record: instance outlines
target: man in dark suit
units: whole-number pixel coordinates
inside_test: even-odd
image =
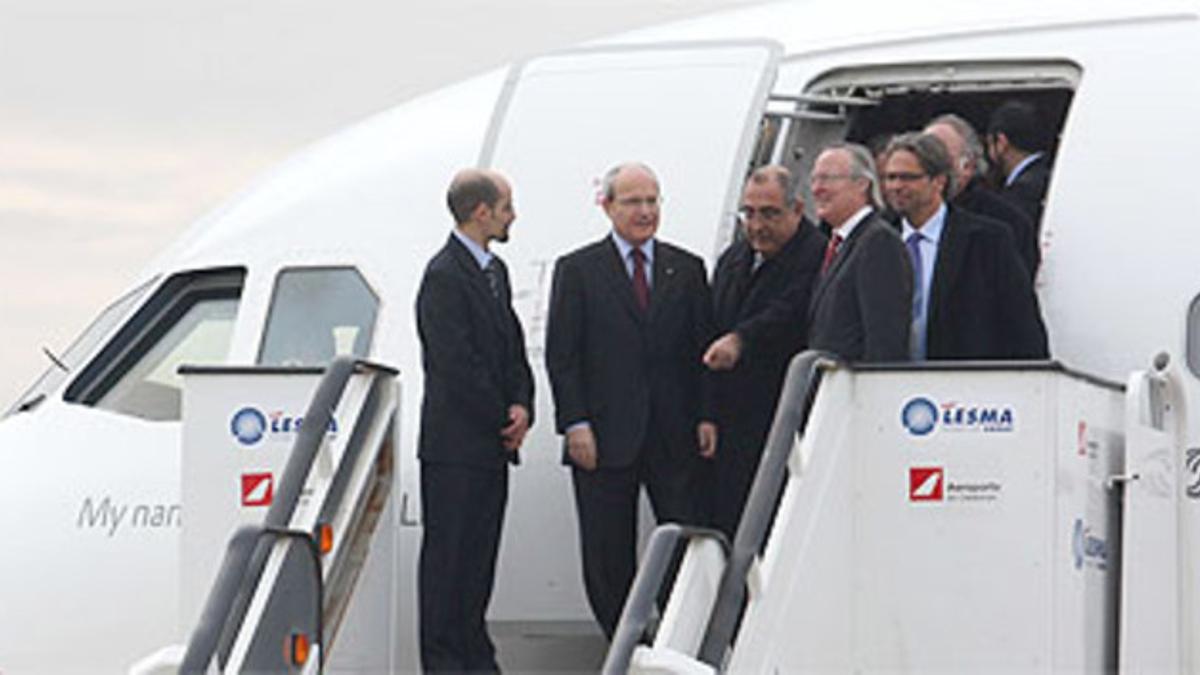
[[[951,189],[947,196],[950,203],[969,212],[998,221],[1009,229],[1014,242],[1031,279],[1035,277],[1040,261],[1040,247],[1033,222],[1022,210],[984,185],[981,176],[985,173],[984,150],[981,140],[968,121],[954,114],[946,114],[936,118],[926,126],[925,132],[936,136],[945,146],[951,162]]]
[[[830,224],[832,233],[811,302],[809,317],[809,348],[832,352],[849,361],[894,361],[907,359],[912,285],[912,276],[904,247],[891,227],[878,216],[879,190],[870,152],[860,145],[845,143],[826,148],[817,158],[810,177],[812,197],[818,217]]]
[[[584,579],[588,600],[600,628],[611,638],[635,573],[638,487],[645,485],[658,522],[691,522],[695,516],[693,478],[699,456],[713,455],[717,430],[704,410],[702,354],[712,337],[710,296],[703,263],[697,256],[654,238],[659,224],[660,192],[655,174],[643,164],[624,164],[605,173],[602,205],[613,226],[611,234],[560,258],[555,265],[546,337],[546,361],[554,396],[557,430],[566,436],[564,462],[571,467],[581,541]]]
[[[804,202],[797,195],[790,172],[780,165],[757,168],[745,184],[738,216],[745,236],[731,244],[719,258],[713,279],[714,321],[719,336],[704,354],[704,363],[714,371],[710,376],[717,424],[720,430],[712,493],[712,522],[732,539],[760,460],[789,360],[807,344],[807,316],[812,286],[821,265],[827,239],[804,216]]]
[[[902,238],[910,255],[914,278],[911,351],[914,360],[967,359],[1042,359],[1048,356],[1047,337],[1031,282],[1004,226],[943,202],[952,181],[950,158],[942,142],[931,134],[913,134],[896,137],[889,146],[884,183],[888,202],[901,217]]]
[[[443,248],[428,263],[417,298],[417,318],[425,377],[418,455],[421,463],[422,542],[419,564],[420,645],[422,665],[425,671],[498,672],[494,647],[486,631],[485,616],[493,586],[496,559],[507,496],[508,464],[517,462],[517,452],[532,421],[533,381],[526,357],[522,329],[511,305],[511,291],[505,264],[488,250],[490,241],[507,241],[509,228],[515,216],[509,183],[494,171],[464,170],[454,177],[446,198],[457,225]]]
[[[1046,151],[1049,144],[1049,136],[1033,105],[1023,101],[1008,101],[995,110],[990,119],[987,132],[989,156],[997,165],[1003,176],[1003,194],[1008,197],[1032,219],[1039,233],[1049,180],[1050,168]]]

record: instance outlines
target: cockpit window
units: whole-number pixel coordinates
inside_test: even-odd
[[[211,364],[223,362],[227,357],[238,305],[237,298],[208,298],[196,300],[164,334],[97,403],[97,407],[155,420],[174,420],[180,418],[182,380],[177,370],[180,365]]]
[[[355,268],[296,268],[284,270],[278,275],[258,360],[259,365],[288,366],[310,366],[328,364],[335,356],[350,355],[364,357],[368,354],[379,304],[379,300]]]
[[[80,366],[82,362],[141,301],[157,281],[155,277],[124,295],[104,309],[72,344],[61,355],[47,356],[55,360],[10,409],[6,415],[33,410],[60,386],[62,382]]]
[[[226,269],[180,274],[170,278],[93,359],[66,391],[66,400],[155,421],[179,420],[181,415],[182,378],[176,372],[181,364],[200,365],[223,363],[227,357],[245,275],[244,269]]]

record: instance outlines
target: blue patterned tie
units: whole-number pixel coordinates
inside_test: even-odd
[[[492,257],[488,262],[483,269],[484,274],[487,279],[491,293],[498,300],[502,300],[502,282],[499,268],[496,258]]]
[[[923,282],[923,261],[919,244],[924,237],[918,232],[914,232],[907,238],[906,245],[910,257],[914,281],[912,300],[912,323],[910,345],[910,353],[914,360],[924,360],[926,353],[926,331],[921,319],[925,301]]]

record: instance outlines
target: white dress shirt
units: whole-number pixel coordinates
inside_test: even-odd
[[[623,238],[614,230],[610,233],[617,247],[627,272],[632,280],[633,274],[633,261],[631,253],[635,246]],[[651,238],[637,247],[641,250],[644,256],[644,267],[648,287],[653,288],[654,239]]]

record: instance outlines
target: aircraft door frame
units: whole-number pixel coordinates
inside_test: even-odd
[[[597,46],[565,50],[519,62],[512,67],[497,103],[480,155],[480,167],[494,167],[512,177],[518,208],[531,187],[522,158],[553,167],[567,155],[591,161],[589,174],[551,169],[544,171],[576,182],[563,191],[575,200],[554,199],[555,204],[577,207],[572,225],[592,224],[590,231],[601,235],[608,227],[597,204],[602,172],[622,161],[643,161],[658,173],[665,201],[660,235],[712,260],[730,240],[735,222],[736,203],[783,53],[783,45],[771,40],[754,39]],[[721,188],[714,191],[706,177],[696,176],[696,164],[719,165],[724,173]],[[586,233],[556,242],[559,254],[587,241]],[[556,116],[563,124],[540,124],[535,130],[520,128],[522,123],[542,115],[541,123]],[[720,206],[708,212],[709,199],[715,193]],[[722,111],[704,102],[731,102]],[[530,208],[526,218],[543,217]],[[554,135],[560,129],[568,132],[565,139]],[[715,217],[714,230],[704,227]]]
[[[591,619],[579,583],[579,563],[573,546],[560,555],[519,557],[517,553],[576,540],[576,523],[568,477],[560,462],[560,441],[554,431],[550,388],[542,363],[553,263],[561,255],[606,236],[611,226],[599,205],[604,171],[624,161],[647,163],[660,178],[663,200],[658,237],[712,261],[731,239],[740,190],[784,48],[767,39],[584,47],[533,58],[513,65],[501,91],[480,153],[479,166],[496,168],[512,180],[516,215],[509,242],[493,248],[505,259],[513,289],[513,305],[524,326],[528,357],[535,371],[536,420],[526,447],[555,450],[525,452],[521,469],[512,473],[498,576],[507,582],[498,585],[490,609],[490,621],[524,620],[551,617],[588,623]]]

